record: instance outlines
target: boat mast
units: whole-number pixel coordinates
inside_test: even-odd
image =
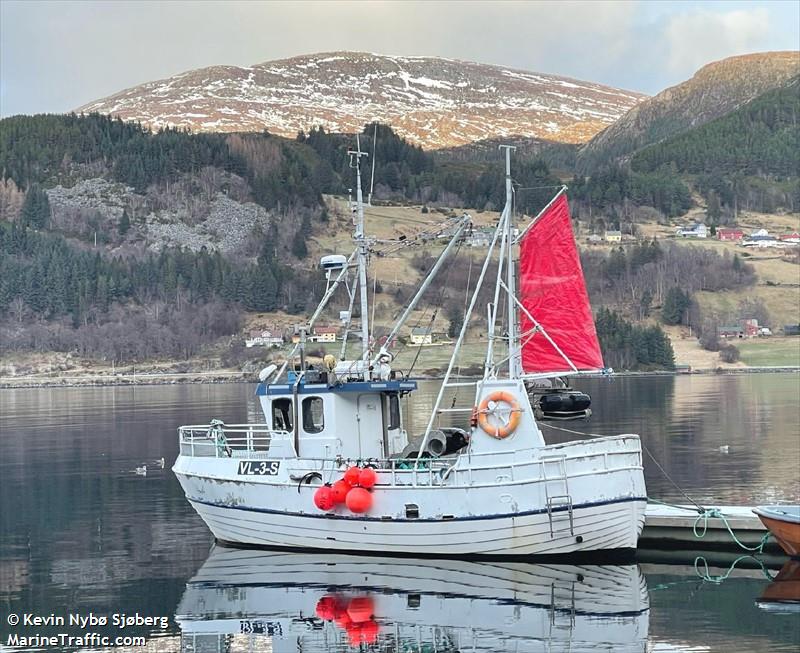
[[[507,281],[506,285],[507,295],[509,378],[516,379],[522,374],[518,332],[518,315],[515,301],[516,289],[515,267],[513,260],[513,191],[510,162],[511,151],[517,148],[510,145],[501,145],[500,149],[505,150],[506,175],[506,203],[504,209],[506,220],[505,224],[506,232],[506,252],[507,258],[506,267]]]
[[[358,272],[359,278],[362,345],[362,360],[368,363],[370,347],[369,338],[367,285],[367,242],[364,232],[364,214],[360,167],[360,158],[369,154],[360,150],[360,142],[357,135],[357,149],[348,151],[350,158],[350,166],[356,168],[357,182],[356,192],[357,202],[357,213],[356,230],[354,236],[357,246]],[[363,371],[364,380],[367,380],[369,375],[366,365]]]

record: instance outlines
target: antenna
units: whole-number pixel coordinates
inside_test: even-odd
[[[371,201],[372,196],[374,187],[374,182],[376,159],[377,133],[378,122],[374,122],[373,149],[373,158],[372,165],[371,180],[370,191],[368,195],[368,200],[367,204],[371,207],[372,206]]]

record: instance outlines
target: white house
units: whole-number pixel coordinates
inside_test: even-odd
[[[769,234],[767,230],[762,228],[752,232],[750,236],[744,239],[741,243],[742,246],[752,248],[763,248],[778,247],[784,245],[774,236]]]
[[[492,227],[482,227],[476,228],[466,237],[465,241],[466,245],[470,247],[486,248],[490,245],[494,234],[494,230]],[[516,227],[512,229],[512,238],[516,239],[519,236],[520,230]]]
[[[337,327],[322,326],[314,328],[314,334],[308,338],[309,340],[322,343],[332,343],[336,342],[336,336],[338,331]]]
[[[413,327],[411,333],[410,340],[413,345],[427,345],[432,344],[433,340],[431,327]]]
[[[621,231],[615,230],[609,230],[605,232],[604,238],[606,242],[621,242],[622,238]]]
[[[251,331],[250,337],[245,340],[245,344],[248,348],[256,346],[264,346],[268,347],[273,346],[281,346],[284,342],[283,337],[278,333],[274,333],[269,330],[263,330],[259,331]]]
[[[477,229],[472,232],[467,241],[467,245],[471,247],[477,247],[484,248],[489,246],[491,242],[491,234],[484,230]]]
[[[700,223],[696,223],[686,227],[682,227],[676,230],[676,235],[681,237],[702,238],[704,239],[708,237],[708,229],[705,224]]]

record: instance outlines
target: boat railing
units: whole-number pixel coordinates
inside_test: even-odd
[[[568,443],[539,449],[508,452],[510,458],[498,464],[495,454],[467,453],[457,457],[435,458],[398,458],[359,460],[303,457],[304,465],[310,464],[321,473],[333,473],[352,465],[368,465],[385,474],[385,483],[392,485],[431,486],[449,484],[464,485],[530,482],[551,480],[547,467],[557,462],[563,470],[560,475],[572,478],[613,472],[632,467],[641,467],[641,447],[631,447],[609,451],[570,451]],[[292,432],[272,429],[268,424],[250,424],[230,425],[215,423],[178,427],[181,455],[200,457],[232,458],[297,459]],[[588,461],[601,460],[601,465],[580,465],[581,469],[572,469],[567,473],[567,465],[575,461]],[[489,482],[484,478],[487,471],[495,475]],[[538,469],[535,480],[530,477],[532,469]],[[636,461],[629,460],[632,454],[636,456]],[[464,465],[464,455],[470,461]],[[479,481],[476,475],[484,477]]]
[[[260,454],[267,455],[273,443],[279,440],[283,443],[292,444],[292,434],[286,431],[276,430],[265,424],[242,424],[226,425],[213,424],[181,426],[178,430],[181,455],[197,457],[237,458],[244,455],[251,456]]]

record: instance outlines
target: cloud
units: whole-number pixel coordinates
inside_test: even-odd
[[[736,10],[725,12],[714,12],[705,10],[683,13],[670,17],[665,27],[663,34],[667,66],[672,73],[688,77],[705,64],[734,55],[762,50],[765,42],[769,42],[770,28],[770,15],[767,9],[754,8],[747,10]]]

